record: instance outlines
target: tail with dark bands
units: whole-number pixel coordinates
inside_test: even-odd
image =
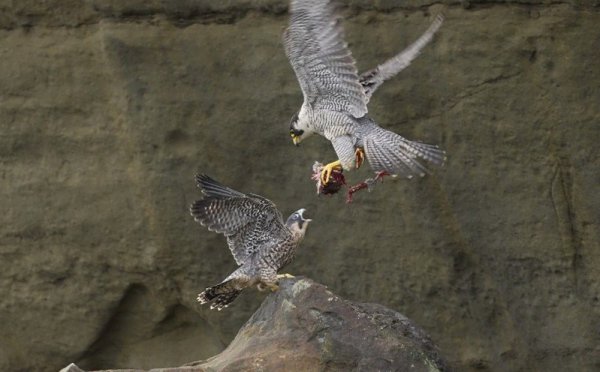
[[[446,159],[445,152],[436,146],[414,141],[410,141],[397,134],[378,127],[373,133],[367,136],[364,140],[364,147],[366,156],[370,165],[375,172],[379,172],[383,171],[393,175],[401,175],[411,178],[416,175],[421,176],[431,172],[418,160],[421,159],[439,166],[443,165]]]
[[[198,295],[197,299],[200,304],[204,304],[208,303],[212,301],[210,308],[220,310],[227,307],[234,301],[241,291],[235,288],[231,280],[229,280],[211,287],[206,288],[203,292]]]

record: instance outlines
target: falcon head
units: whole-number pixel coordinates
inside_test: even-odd
[[[303,214],[306,209],[302,208],[290,215],[286,221],[286,225],[292,232],[299,233],[303,236],[305,234],[308,224],[313,220],[304,218]]]
[[[298,146],[300,142],[313,133],[312,129],[308,125],[308,121],[300,117],[300,112],[298,112],[290,119],[290,135],[294,144],[294,145]]]

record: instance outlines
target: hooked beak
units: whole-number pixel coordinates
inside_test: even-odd
[[[293,136],[292,139],[293,143],[295,146],[299,146],[299,141],[300,143],[298,136]]]
[[[303,208],[299,210],[299,212],[301,219],[305,222],[310,222],[313,220],[311,219],[305,219],[303,215],[303,213],[307,210]]]

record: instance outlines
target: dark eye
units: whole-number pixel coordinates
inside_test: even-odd
[[[291,129],[290,131],[290,135],[293,137],[300,137],[305,132],[302,130]]]

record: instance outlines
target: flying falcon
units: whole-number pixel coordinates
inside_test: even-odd
[[[228,306],[239,294],[244,289],[255,285],[262,291],[267,289],[278,290],[278,279],[289,276],[288,274],[278,275],[278,270],[291,262],[311,220],[303,217],[305,209],[301,209],[291,214],[285,222],[273,202],[259,195],[241,193],[225,186],[205,175],[198,175],[195,180],[206,197],[191,204],[190,211],[195,220],[215,232],[225,235],[228,245],[235,260],[239,267],[219,284],[207,288],[196,298],[202,305],[212,301],[211,308],[220,310]]]
[[[358,76],[354,60],[344,41],[340,17],[333,2],[328,0],[292,0],[290,7],[290,24],[283,36],[285,51],[300,84],[304,99],[301,109],[290,120],[290,134],[295,146],[315,132],[330,140],[338,157],[337,161],[325,165],[321,173],[321,184],[327,183],[333,170],[359,168],[366,157],[373,170],[380,175],[403,175],[411,179],[415,175],[423,176],[429,171],[416,159],[422,159],[440,166],[445,160],[445,153],[436,146],[408,140],[399,135],[378,126],[376,122],[367,116],[367,104],[374,91],[386,80],[392,77],[410,64],[420,51],[432,38],[443,22],[443,17],[439,15],[424,34],[405,50],[372,70]]]

